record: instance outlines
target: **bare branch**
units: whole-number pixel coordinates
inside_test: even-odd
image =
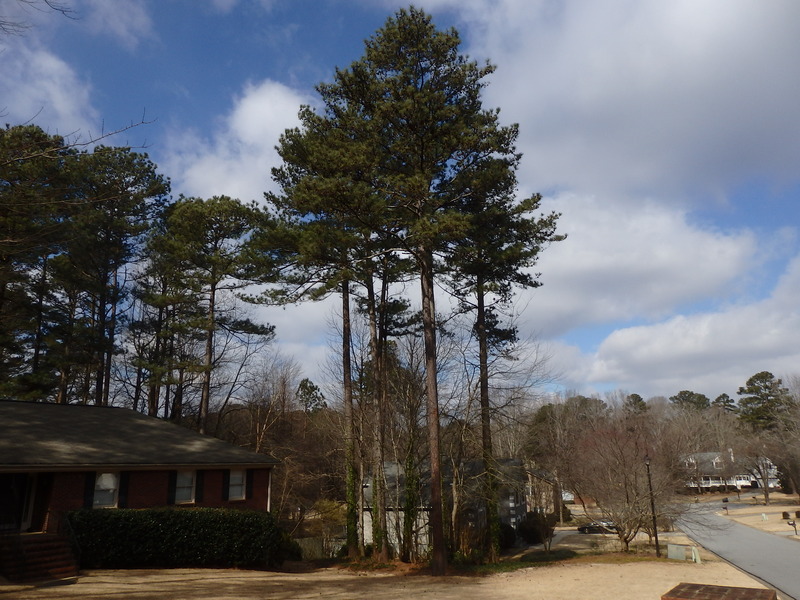
[[[44,12],[51,11],[59,13],[68,18],[75,18],[73,11],[66,3],[55,0],[15,0],[24,13],[28,9],[34,9],[40,12]],[[32,26],[25,20],[4,14],[0,16],[0,34],[7,35],[21,35]]]
[[[101,130],[100,134],[96,136],[90,135],[87,140],[82,140],[77,130],[64,136],[65,143],[59,146],[51,145],[45,148],[37,149],[36,151],[26,152],[10,157],[0,159],[0,168],[15,163],[30,160],[42,158],[58,159],[62,156],[65,150],[73,149],[78,150],[85,149],[107,139],[140,126],[153,124],[155,120],[146,121],[145,119],[114,130],[106,132]],[[126,146],[134,149],[141,149],[146,148],[146,145],[138,146]],[[71,136],[73,141],[68,141]]]

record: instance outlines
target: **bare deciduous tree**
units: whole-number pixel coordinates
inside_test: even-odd
[[[27,17],[26,12],[33,10],[44,12],[51,11],[59,13],[64,16],[69,17],[73,17],[73,12],[67,3],[54,0],[16,0],[14,4],[6,2],[3,8],[4,12],[0,17],[0,34],[9,35],[19,35],[28,30],[31,26]]]

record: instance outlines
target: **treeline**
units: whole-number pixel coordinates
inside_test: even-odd
[[[261,278],[260,257],[248,254],[249,237],[259,226],[262,211],[227,197],[171,199],[169,183],[145,154],[128,149],[102,146],[82,152],[34,125],[0,129],[0,329],[0,395],[5,398],[73,403],[124,404],[151,414],[181,420],[185,406],[197,407],[199,429],[203,428],[211,395],[212,374],[233,351],[241,354],[243,347],[271,339],[273,328],[248,321],[232,292]],[[225,337],[231,350],[222,352],[226,345],[217,335]],[[243,343],[230,345],[232,337]]]
[[[653,518],[661,529],[668,529],[677,518],[691,521],[693,505],[688,503],[685,495],[691,488],[697,492],[708,491],[713,478],[713,491],[736,490],[732,481],[738,474],[753,478],[768,505],[776,473],[783,491],[800,494],[800,393],[795,377],[792,391],[770,372],[762,371],[752,376],[737,391],[738,401],[723,393],[713,401],[701,394],[684,390],[668,398],[656,397],[646,401],[638,394],[612,393],[605,399],[573,395],[545,404],[529,414],[524,453],[525,460],[550,474],[559,489],[575,493],[576,502],[589,502],[596,507],[597,515],[611,519],[617,524],[617,534],[625,548],[641,530],[654,535]]]

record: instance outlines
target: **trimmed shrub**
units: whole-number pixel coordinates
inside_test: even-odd
[[[572,521],[573,517],[571,512],[567,505],[563,504],[562,503],[561,510],[562,508],[561,515],[561,520],[564,522],[568,522]]]
[[[513,527],[509,524],[505,523],[500,523],[500,549],[505,550],[509,549],[513,547],[516,541],[516,534]]]
[[[517,533],[527,544],[537,544],[544,543],[546,538],[552,537],[557,519],[555,513],[547,514],[539,512],[528,512],[517,527]]]
[[[169,508],[165,509],[128,509],[84,510],[68,513],[68,518],[76,543],[80,550],[81,568],[214,567],[232,567],[263,568],[277,566],[293,554],[292,542],[277,527],[271,514],[263,512],[212,508],[180,509]]]

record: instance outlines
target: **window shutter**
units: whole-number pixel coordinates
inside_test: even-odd
[[[130,472],[124,471],[120,473],[119,477],[118,500],[117,504],[119,508],[128,508],[128,498],[129,480]]]
[[[195,474],[195,503],[203,503],[204,481],[204,477],[205,471],[199,470]]]
[[[84,498],[83,507],[89,509],[93,508],[94,492],[96,477],[96,472],[87,472],[85,475],[84,494]]]
[[[177,479],[177,471],[169,471],[168,480],[168,491],[167,504],[171,505],[175,504],[176,487]]]
[[[245,497],[248,499],[252,498],[253,494],[254,478],[254,470],[249,468],[246,472],[246,488]]]
[[[225,501],[229,500],[230,474],[230,470],[226,468],[223,472],[222,496],[222,500]]]

